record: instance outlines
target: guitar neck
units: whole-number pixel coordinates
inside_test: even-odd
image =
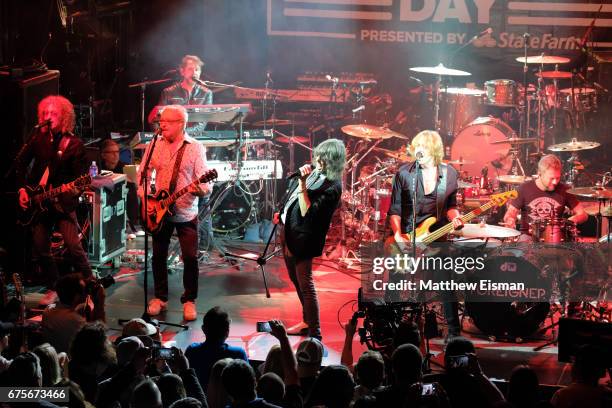
[[[197,179],[192,182],[186,186],[176,191],[172,194],[162,201],[164,207],[167,207],[171,205],[182,196],[188,192],[191,188],[200,183],[200,179]]]
[[[445,235],[449,234],[453,230],[453,226],[452,222],[451,222],[430,234],[430,235],[423,239],[423,242],[429,244],[435,241]],[[492,201],[490,201],[476,209],[460,217],[464,224],[485,212],[491,209],[496,204]]]
[[[33,201],[38,204],[39,203],[48,199],[50,199],[62,193],[63,189],[72,186],[74,182],[71,182],[52,189],[39,194],[32,198],[32,202]]]

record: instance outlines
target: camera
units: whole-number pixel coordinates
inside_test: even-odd
[[[154,347],[153,350],[153,358],[156,359],[171,360],[175,358],[175,352],[172,348],[160,347]]]
[[[259,332],[271,333],[271,328],[269,322],[265,321],[263,322],[257,322],[256,325],[256,331]]]
[[[469,361],[469,357],[466,355],[458,355],[454,356],[448,356],[448,360],[450,365],[450,368],[464,368],[468,366]]]
[[[435,384],[431,383],[423,383],[422,386],[422,391],[421,396],[426,396],[435,395],[433,394],[437,391],[436,390]]]

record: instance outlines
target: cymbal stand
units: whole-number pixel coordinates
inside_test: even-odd
[[[441,130],[441,124],[439,119],[440,103],[440,87],[442,83],[442,75],[438,75],[435,84],[435,88],[434,111],[434,129],[439,133]]]
[[[516,145],[511,147],[509,154],[510,155],[512,159],[511,166],[511,171],[513,175],[518,176],[516,175],[526,176],[524,169],[521,162],[518,148]],[[520,170],[520,174],[518,173]]]
[[[524,53],[523,76],[523,85],[524,89],[523,91],[524,109],[523,113],[524,113],[523,119],[521,122],[520,136],[525,138],[529,136],[529,116],[528,93],[528,81],[527,83],[528,67],[527,61],[528,59],[528,41],[530,37],[530,33],[523,33]],[[538,144],[538,153],[539,151],[539,142]]]

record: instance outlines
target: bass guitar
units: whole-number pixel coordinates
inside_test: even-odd
[[[33,188],[29,186],[25,187],[27,193],[29,198],[29,203],[26,209],[19,207],[21,211],[19,212],[17,222],[22,225],[26,226],[31,224],[39,215],[46,211],[49,201],[56,199],[61,194],[69,191],[74,188],[84,188],[90,185],[92,180],[91,175],[84,175],[69,183],[63,184],[61,186],[47,190],[42,186],[37,186]],[[60,207],[61,207],[61,203],[57,203]]]
[[[436,217],[429,217],[419,224],[416,230],[416,242],[426,245],[430,244],[453,231],[453,222],[449,223],[430,233],[429,228],[437,221]],[[519,193],[515,190],[511,190],[503,193],[493,194],[488,202],[461,217],[462,223],[467,223],[476,217],[485,213],[497,206],[502,207],[508,200],[517,198]],[[392,236],[385,241],[386,246],[396,244],[394,237]],[[412,232],[405,234],[401,234],[404,239],[411,242]]]
[[[211,169],[181,189],[176,191],[170,195],[167,190],[160,190],[154,195],[148,195],[147,214],[145,214],[144,205],[141,207],[142,218],[144,222],[144,227],[151,233],[155,233],[159,231],[163,224],[164,219],[168,214],[172,216],[171,206],[181,197],[198,184],[209,182],[215,180],[218,175],[216,169]]]

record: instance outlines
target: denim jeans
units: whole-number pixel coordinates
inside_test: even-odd
[[[176,228],[181,250],[184,268],[183,271],[183,281],[184,291],[181,297],[181,304],[190,301],[195,301],[198,293],[198,282],[199,274],[198,259],[197,255],[198,247],[197,217],[188,222],[176,223],[166,220],[161,228],[157,233],[153,235],[153,267],[155,294],[156,297],[164,301],[168,301],[168,253],[171,236],[175,228]]]

